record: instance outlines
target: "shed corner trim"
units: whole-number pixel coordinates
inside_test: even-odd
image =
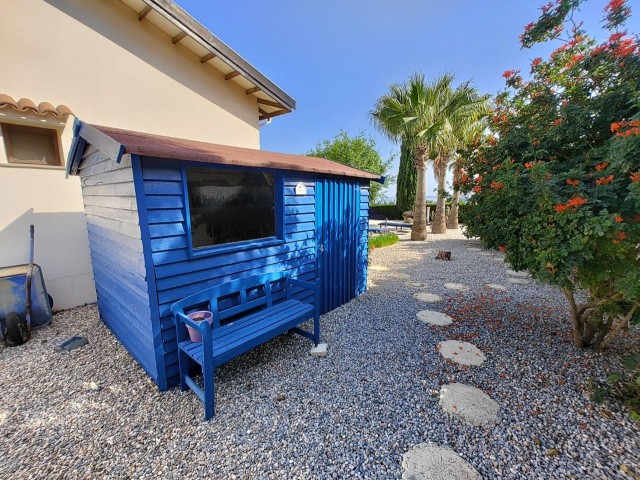
[[[125,152],[125,146],[88,123],[80,121],[76,118],[76,124],[74,124],[74,139],[68,156],[67,175],[77,175],[78,167],[82,158],[86,145],[90,144],[109,157],[115,159],[116,163],[120,163]]]

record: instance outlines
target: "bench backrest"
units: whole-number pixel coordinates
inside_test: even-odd
[[[173,313],[179,312],[184,313],[195,307],[206,304],[213,315],[213,327],[220,327],[220,322],[249,310],[256,309],[265,306],[270,308],[273,304],[273,297],[272,284],[276,282],[281,283],[281,287],[288,295],[288,284],[289,274],[282,272],[268,274],[256,275],[233,280],[208,288],[172,304],[171,309]]]

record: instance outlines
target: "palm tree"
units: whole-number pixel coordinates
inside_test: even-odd
[[[406,83],[390,85],[389,92],[377,101],[370,115],[375,125],[394,142],[405,140],[414,148],[414,161],[417,172],[417,188],[414,209],[414,223],[411,235],[411,240],[426,240],[426,204],[425,200],[426,182],[425,175],[427,162],[438,150],[438,142],[445,138],[443,131],[455,122],[458,113],[474,109],[478,99],[473,95],[475,91],[466,83],[453,91],[452,84],[454,77],[450,74],[441,75],[433,83],[427,84],[422,73],[414,73]]]
[[[472,141],[471,137],[476,129],[484,126],[484,116],[489,113],[488,96],[480,96],[476,89],[469,82],[465,82],[450,95],[458,94],[468,99],[468,103],[462,105],[448,117],[435,142],[436,153],[433,162],[434,174],[438,183],[436,212],[432,226],[432,233],[439,234],[446,233],[447,228],[445,183],[447,168],[456,154],[457,150],[466,146]],[[455,215],[457,229],[457,204],[459,200],[459,192],[455,191],[457,195],[452,204],[452,210],[449,215]],[[454,206],[455,202],[455,212],[453,212]]]

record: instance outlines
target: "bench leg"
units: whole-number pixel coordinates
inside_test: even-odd
[[[184,391],[188,390],[189,388],[186,382],[186,378],[189,373],[189,365],[190,363],[189,358],[183,351],[179,349],[179,364],[180,384],[181,390]]]
[[[208,367],[205,365],[203,368],[204,396],[205,420],[209,420],[214,417],[215,413],[215,388],[214,369],[212,366]]]
[[[320,318],[319,314],[316,313],[314,316],[314,336],[313,340],[316,347],[317,347],[320,341]]]

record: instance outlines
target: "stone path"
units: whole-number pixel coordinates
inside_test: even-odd
[[[445,479],[458,480],[481,480],[481,477],[477,471],[450,448],[435,445],[419,444],[404,454],[402,461],[403,473],[402,480],[441,480]]]
[[[450,316],[440,312],[428,310],[423,310],[416,314],[417,318],[424,323],[425,323],[437,326],[445,326],[450,324],[454,321]]]
[[[530,283],[529,280],[528,280],[524,278],[517,278],[509,277],[511,278],[507,278],[507,280],[509,283],[522,285],[526,285]]]
[[[509,269],[506,272],[509,276],[525,278],[530,277],[530,273],[526,271],[521,271],[517,272],[513,270]]]
[[[418,300],[423,302],[432,303],[442,301],[442,297],[438,295],[424,292],[414,293],[413,297]]]
[[[388,274],[389,278],[390,277],[401,279],[407,279],[411,278],[410,275],[403,273],[395,272],[393,272]]]
[[[481,479],[479,473],[451,449],[443,446],[424,444],[418,444],[402,456],[403,480],[446,480],[450,479],[471,480]],[[499,404],[478,388],[460,383],[453,383],[441,386],[439,404],[444,412],[468,424],[479,427],[491,427],[500,422]],[[478,367],[482,365],[487,357],[472,343],[455,340],[444,340],[436,346],[442,357],[461,365]],[[446,326],[452,324],[453,319],[445,313],[432,310],[422,310],[416,313],[416,317],[423,323],[436,326]],[[429,303],[439,302],[443,300],[441,296],[426,292],[417,292],[412,295],[416,300]],[[529,276],[527,272],[516,272],[508,270],[508,282],[520,284],[530,283],[525,277]],[[444,287],[452,291],[465,292],[470,290],[469,286],[459,283],[444,283]],[[427,283],[408,280],[404,285],[414,288],[427,288]],[[478,252],[481,256],[493,257],[493,253],[474,247],[468,247],[469,252]],[[398,272],[390,272],[387,276],[392,278],[409,279],[409,275]],[[491,283],[484,286],[495,290],[506,291],[507,287],[500,284]],[[371,270],[386,271],[388,267],[372,266]],[[502,261],[502,257],[495,257],[491,260]]]
[[[499,423],[500,419],[498,403],[492,399],[484,392],[474,387],[459,383],[450,383],[452,384],[442,386],[440,393],[440,405],[444,411],[459,418],[466,423],[480,427],[492,427]]]
[[[456,340],[448,340],[438,344],[437,348],[443,357],[461,365],[467,365],[480,366],[486,359],[480,350],[474,345],[468,342],[463,342]]]
[[[463,284],[459,283],[444,283],[444,287],[451,290],[463,292],[469,291],[469,287]]]

